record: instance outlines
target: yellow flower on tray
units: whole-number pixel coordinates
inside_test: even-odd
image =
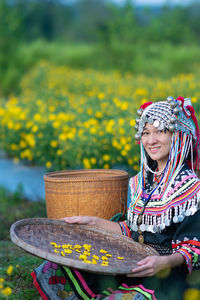
[[[77,244],[77,245],[74,246],[74,249],[78,249],[82,248],[82,246]]]
[[[81,253],[81,250],[77,249],[75,249],[76,252]]]
[[[61,245],[57,245],[55,242],[51,242],[51,245],[55,247],[56,248],[61,248]]]
[[[80,260],[84,260],[87,259],[87,256],[83,254],[82,253],[79,257]]]
[[[123,257],[118,256],[117,259],[119,260],[123,260],[125,258]]]
[[[88,244],[84,244],[83,247],[85,250],[90,251],[91,249],[91,245]]]
[[[101,265],[104,266],[108,266],[109,264],[109,262],[107,261],[103,261]]]
[[[56,243],[54,242],[49,243],[53,246],[56,246]]]
[[[105,256],[102,256],[102,260],[104,260],[104,261],[109,259]]]
[[[84,251],[83,254],[87,256],[90,256],[90,252],[86,251]]]
[[[83,262],[89,264],[93,263],[92,262],[88,260],[84,260]]]
[[[92,264],[97,264],[97,261],[94,259],[92,259]]]
[[[110,254],[106,254],[107,257],[112,257],[112,255]]]
[[[98,252],[103,253],[107,253],[107,251],[103,249],[102,249]]]
[[[72,250],[70,249],[65,249],[64,252],[68,254],[71,254],[72,252]]]
[[[96,255],[91,256],[96,260],[99,260],[99,257]]]

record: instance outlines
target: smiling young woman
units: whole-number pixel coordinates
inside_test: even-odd
[[[74,299],[104,299],[111,300],[122,299],[138,300],[155,299],[160,300],[167,299],[186,300],[185,293],[189,287],[200,289],[200,187],[200,181],[194,172],[200,162],[198,155],[199,141],[200,141],[198,124],[190,101],[181,97],[174,99],[168,96],[167,101],[151,102],[142,105],[138,111],[139,118],[136,119],[136,139],[140,142],[141,156],[140,172],[129,180],[127,220],[118,223],[96,217],[84,216],[67,217],[63,219],[68,223],[88,224],[112,232],[125,235],[137,242],[146,244],[156,249],[159,255],[148,256],[137,263],[137,267],[132,268],[131,273],[125,276],[108,277],[72,269],[47,262],[37,268],[32,274],[35,284],[43,299],[47,300]],[[67,287],[69,283],[73,290],[72,294],[67,293]],[[187,283],[190,278],[191,286]],[[187,276],[192,273],[191,277]]]

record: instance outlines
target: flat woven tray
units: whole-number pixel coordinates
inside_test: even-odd
[[[110,233],[103,230],[86,225],[70,224],[60,220],[37,218],[32,219],[26,219],[18,221],[11,226],[10,231],[11,240],[20,247],[30,253],[37,256],[50,261],[70,267],[73,267],[82,270],[104,274],[126,274],[131,273],[132,268],[136,266],[137,262],[149,255],[158,255],[157,251],[149,246],[140,244],[122,235]],[[84,255],[84,251],[90,253],[90,255],[86,254],[87,262],[80,259],[80,255]],[[68,249],[73,251],[71,253],[67,253]],[[88,249],[88,246],[83,245],[91,245],[91,249]],[[52,242],[56,243],[57,247],[53,244],[51,244]],[[103,253],[102,250],[108,251]],[[96,258],[97,255],[99,259]]]

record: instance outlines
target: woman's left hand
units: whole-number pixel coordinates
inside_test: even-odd
[[[132,273],[127,275],[127,277],[149,277],[153,276],[160,271],[170,266],[169,265],[167,262],[167,257],[165,256],[149,256],[144,259],[140,261],[137,263],[138,267],[132,269]]]

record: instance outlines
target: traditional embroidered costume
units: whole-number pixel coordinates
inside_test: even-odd
[[[200,182],[195,173],[194,169],[199,167],[198,149],[199,145],[199,131],[197,121],[189,99],[168,97],[167,101],[153,103],[149,102],[142,106],[138,111],[140,118],[136,118],[136,139],[140,140],[146,123],[152,124],[161,131],[167,130],[172,132],[171,147],[168,159],[165,167],[162,171],[157,171],[157,163],[150,158],[141,143],[141,169],[138,175],[129,179],[127,219],[119,223],[123,234],[136,241],[148,244],[156,249],[160,255],[169,255],[177,252],[183,255],[185,263],[178,267],[166,269],[152,277],[134,278],[123,276],[97,276],[96,274],[88,273],[46,262],[32,273],[35,285],[43,298],[51,300],[70,299],[123,299],[140,300],[144,299],[173,300],[182,300],[187,289],[196,287],[200,291]]]

